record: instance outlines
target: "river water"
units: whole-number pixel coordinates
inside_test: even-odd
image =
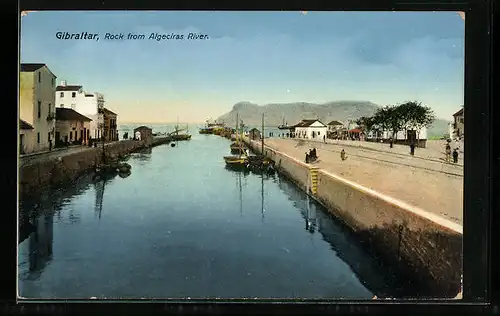
[[[83,176],[71,186],[48,189],[38,198],[21,200],[20,211],[33,227],[33,232],[24,236],[19,246],[19,296],[29,298],[275,298],[369,299],[374,295],[391,295],[392,288],[382,270],[351,235],[325,210],[283,177],[240,173],[227,170],[222,157],[229,154],[229,140],[217,136],[194,134],[191,141],[181,142],[175,148],[165,145],[132,154],[128,161],[132,167],[131,175],[124,178],[119,176],[101,181],[92,180],[91,175]]]

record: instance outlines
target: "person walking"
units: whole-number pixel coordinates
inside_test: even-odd
[[[453,161],[455,164],[458,163],[458,158],[459,154],[458,152],[458,148],[455,148],[453,151]]]
[[[410,153],[413,157],[415,152],[415,147],[416,147],[414,142],[411,142],[410,145]]]
[[[450,162],[451,151],[451,147],[449,141],[446,145],[445,150],[445,160],[447,163]]]
[[[326,135],[324,135],[323,138],[324,143],[326,143]]]
[[[344,161],[348,158],[347,157],[344,149],[343,148],[340,154],[341,160]]]

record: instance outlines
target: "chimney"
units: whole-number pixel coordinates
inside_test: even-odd
[[[67,84],[68,83],[64,80],[65,81],[61,81],[60,85],[62,86],[66,86]]]

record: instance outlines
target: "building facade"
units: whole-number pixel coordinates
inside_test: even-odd
[[[341,137],[343,131],[345,130],[344,125],[342,122],[334,120],[327,124],[328,129],[327,132],[327,137],[330,138],[337,138]]]
[[[139,135],[139,139],[142,140],[152,140],[153,137],[152,133],[152,129],[146,126],[140,126],[134,129],[134,136]],[[138,133],[140,134],[137,134]]]
[[[261,138],[261,133],[257,128],[253,128],[249,131],[248,136],[251,140],[260,140]]]
[[[115,141],[119,140],[117,128],[117,114],[110,110],[104,107],[103,111],[104,119],[104,123],[103,134],[105,141]]]
[[[19,149],[20,155],[27,154],[34,152],[35,146],[35,136],[34,127],[28,123],[20,119],[19,122],[19,132],[20,136],[19,141]]]
[[[56,147],[81,144],[88,144],[89,136],[89,132],[91,119],[81,114],[70,108],[56,108],[56,124],[55,143]]]
[[[454,119],[452,124],[450,124],[450,139],[455,140],[463,140],[464,136],[464,109],[463,106],[460,110],[453,114]]]
[[[366,135],[366,140],[370,141],[385,142],[389,142],[393,137],[394,143],[399,144],[403,144],[407,145],[413,142],[419,147],[424,148],[426,147],[427,135],[427,129],[428,128],[424,127],[419,130],[415,128],[410,127],[409,129],[400,131],[394,134],[394,139],[392,131],[369,131]]]
[[[296,138],[300,138],[313,139],[323,139],[324,135],[325,138],[328,130],[328,126],[318,120],[303,120],[297,124],[293,126],[293,130]]]
[[[53,140],[55,131],[55,89],[56,77],[45,64],[29,64],[25,63],[20,65],[20,80],[19,113],[19,118],[28,124],[33,127],[34,141],[32,152],[48,150],[50,148],[50,144]]]
[[[102,112],[104,108],[105,102],[104,95],[97,92],[90,93],[85,91],[81,85],[68,85],[66,81],[62,81],[56,88],[56,106],[59,108],[70,108],[91,119],[89,130],[89,136],[94,139],[98,139],[101,137],[104,120],[104,116]]]

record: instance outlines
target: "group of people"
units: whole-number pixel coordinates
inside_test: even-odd
[[[316,152],[316,148],[312,148],[314,149],[310,149],[308,153],[306,151],[306,155],[305,162],[308,163],[312,162],[318,159],[317,153]]]
[[[458,148],[455,148],[452,152],[450,142],[447,142],[445,149],[446,159],[445,157],[446,162],[450,162],[452,156],[453,158],[453,163],[458,163],[458,158],[459,154],[458,152]]]

